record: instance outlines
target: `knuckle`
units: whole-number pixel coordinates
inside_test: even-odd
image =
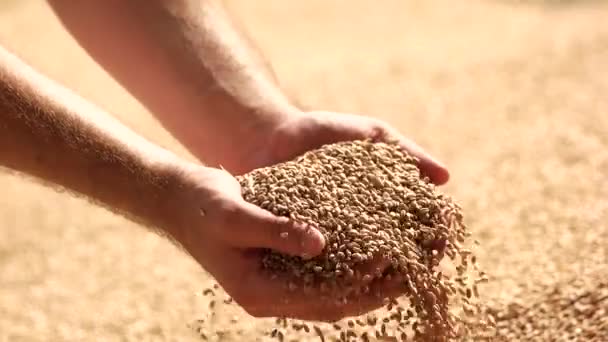
[[[269,218],[269,225],[267,231],[269,238],[278,242],[286,243],[287,241],[291,240],[291,241],[299,235],[296,229],[294,229],[289,219],[285,217],[279,217],[275,217]]]
[[[239,214],[241,208],[238,204],[232,201],[220,199],[218,202],[219,212],[221,212],[223,217],[227,218],[231,218],[238,214]]]
[[[241,208],[238,204],[228,200],[219,200],[216,207],[215,224],[217,228],[222,230],[229,229],[234,229],[238,228],[239,223],[241,220]]]
[[[369,130],[369,135],[373,140],[378,141],[382,141],[389,137],[388,130],[386,126],[382,123],[372,123]]]

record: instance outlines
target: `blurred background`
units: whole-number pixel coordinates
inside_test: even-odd
[[[494,279],[483,294],[490,301],[512,302],[525,301],[530,288],[576,276],[591,268],[608,271],[608,22],[608,1],[386,0],[334,0],[330,1],[230,0],[224,2],[269,58],[287,92],[310,108],[352,112],[378,117],[390,122],[448,164],[453,177],[444,190],[464,207],[465,219],[481,243],[478,260]],[[104,210],[11,174],[0,172],[0,341],[198,341],[186,324],[208,310],[197,293],[212,281],[195,263],[162,238]],[[146,137],[191,158],[131,96],[98,67],[68,35],[43,0],[1,0],[0,5],[0,42],[42,71],[111,112]],[[238,324],[231,324],[232,314],[218,311],[212,328],[224,330],[221,341],[252,341],[269,323],[241,317]]]

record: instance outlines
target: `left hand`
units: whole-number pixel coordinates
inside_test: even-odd
[[[329,143],[369,138],[375,141],[382,141],[397,140],[406,151],[418,158],[420,171],[437,185],[445,184],[449,178],[449,173],[446,167],[426,152],[414,142],[400,134],[396,129],[387,123],[377,119],[365,116],[332,112],[307,112],[291,116],[286,121],[280,124],[266,141],[267,146],[259,149],[257,154],[247,162],[239,163],[239,171],[246,172],[259,167],[268,166],[294,158],[308,151]]]

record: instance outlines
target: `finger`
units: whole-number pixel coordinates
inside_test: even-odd
[[[358,264],[353,269],[354,273],[354,277],[348,280],[339,291],[338,296],[343,297],[353,295],[357,295],[369,291],[368,285],[372,283],[376,279],[380,278],[386,269],[391,265],[391,260],[381,255],[376,255],[371,259]]]
[[[311,307],[311,302],[304,303],[304,305],[293,305],[290,307],[289,314],[293,318],[302,319],[310,321],[329,322],[335,322],[347,318],[360,316],[372,312],[385,306],[393,299],[400,297],[406,293],[407,287],[402,279],[394,277],[375,280],[367,294],[362,294],[349,296],[339,305],[333,301],[314,301],[315,305]]]
[[[247,248],[268,248],[284,254],[306,258],[315,257],[321,253],[325,245],[325,240],[323,236],[317,229],[303,224],[297,223],[285,217],[276,216],[269,212],[252,204],[243,201],[230,215],[230,217],[226,220],[231,233],[228,238],[230,239],[229,243],[236,247]]]
[[[289,311],[289,315],[303,319],[327,322],[333,322],[349,316],[356,316],[379,308],[386,304],[384,298],[402,295],[405,286],[402,280],[392,277],[387,278],[383,275],[391,264],[390,260],[379,255],[373,259],[359,265],[355,272],[357,276],[355,281],[339,291],[329,296],[321,294],[315,294],[305,293],[290,302],[288,307],[282,308]]]
[[[429,154],[418,145],[406,138],[401,138],[400,143],[401,147],[419,159],[418,165],[422,173],[430,178],[433,183],[437,185],[442,185],[448,182],[450,175],[447,167]]]
[[[397,277],[378,279],[371,282],[369,291],[364,294],[359,293],[348,296],[345,301],[341,302],[324,297],[318,291],[305,291],[301,284],[286,276],[278,275],[272,277],[267,273],[261,272],[252,264],[251,271],[244,275],[242,281],[247,283],[248,299],[244,299],[245,305],[245,310],[256,317],[282,317],[301,320],[325,322],[334,322],[349,317],[359,316],[380,308],[388,304],[387,298],[396,298],[404,294],[407,289],[404,281]]]
[[[242,264],[250,266],[243,269],[249,270],[240,276],[240,280],[247,290],[242,299],[246,305],[245,310],[257,317],[282,317],[294,319],[307,319],[314,320],[324,316],[325,307],[332,301],[322,294],[318,288],[310,287],[306,288],[303,282],[286,274],[270,272],[260,270],[258,258],[251,258],[243,254]]]
[[[368,294],[360,296],[349,298],[347,303],[341,309],[341,314],[345,317],[359,316],[378,309],[387,305],[390,300],[397,298],[403,295],[407,292],[407,287],[403,279],[399,277],[392,277],[390,278],[377,279],[370,284],[370,290]]]
[[[396,139],[401,147],[419,160],[418,165],[422,173],[430,178],[433,183],[437,185],[445,184],[449,179],[450,175],[446,166],[442,163],[433,157],[420,146],[411,140],[405,137],[393,129],[389,127],[386,132],[388,133],[387,136],[381,137],[381,139]]]

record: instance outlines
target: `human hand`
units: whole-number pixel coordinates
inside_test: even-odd
[[[284,217],[278,217],[244,200],[241,196],[241,189],[238,181],[227,172],[217,169],[189,166],[187,170],[180,173],[185,180],[176,192],[173,210],[182,214],[173,235],[191,256],[200,263],[203,268],[211,274],[224,289],[246,312],[255,317],[283,317],[319,321],[334,321],[350,316],[357,316],[382,306],[384,297],[394,297],[402,294],[404,285],[396,278],[389,280],[353,284],[353,288],[368,286],[369,290],[365,294],[351,295],[347,303],[338,303],[320,300],[321,294],[315,290],[307,291],[291,291],[288,286],[289,281],[297,285],[294,279],[279,276],[273,279],[261,269],[261,249],[268,248],[290,255],[314,257],[322,252],[325,242],[322,235],[314,228],[297,224]],[[382,262],[365,265],[362,273],[375,273],[375,268],[383,268]],[[379,291],[383,297],[377,297]]]
[[[404,150],[418,158],[420,171],[437,185],[445,184],[449,179],[449,173],[447,168],[411,140],[405,137],[394,128],[385,122],[369,117],[357,115],[332,112],[309,112],[298,115],[293,115],[276,129],[273,138],[269,143],[268,154],[259,160],[262,164],[272,164],[291,159],[305,152],[319,147],[325,144],[343,141],[363,139],[371,139],[375,141],[382,141],[397,140]]]
[[[238,143],[233,146],[233,150],[245,150],[247,153],[240,153],[243,157],[236,159],[224,154],[225,164],[230,166],[231,172],[239,174],[292,159],[306,152],[320,147],[325,144],[343,141],[363,139],[371,139],[375,141],[383,141],[396,140],[407,151],[418,159],[421,172],[437,185],[444,185],[449,179],[449,173],[446,167],[411,140],[405,137],[387,123],[374,118],[359,115],[331,112],[314,111],[316,112],[299,112],[285,116],[285,120],[276,126],[259,129],[257,136],[247,137],[240,147]]]
[[[261,149],[252,165],[241,164],[245,169],[271,165],[292,159],[308,151],[319,147],[325,144],[343,141],[363,139],[371,139],[375,141],[397,141],[402,148],[417,158],[420,172],[438,186],[444,184],[449,180],[449,173],[446,167],[426,152],[414,142],[400,134],[396,129],[385,122],[372,118],[358,115],[330,112],[308,112],[289,116],[289,118],[276,128],[267,143],[266,148]],[[439,252],[439,261],[443,258],[446,245],[446,240],[437,240],[432,248]],[[395,293],[393,289],[377,280],[373,282],[375,289],[381,293]],[[389,263],[380,256],[374,258],[381,274]]]

